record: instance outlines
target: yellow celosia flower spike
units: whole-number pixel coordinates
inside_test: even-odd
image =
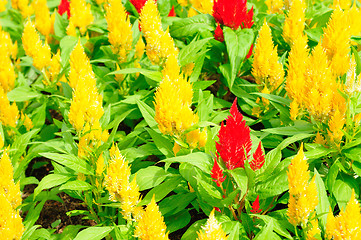
[[[192,86],[184,77],[180,72],[180,68],[177,61],[176,56],[172,55],[168,58],[163,73],[163,79],[156,91],[155,96],[155,120],[157,121],[160,131],[164,134],[169,134],[175,136],[181,136],[185,130],[198,122],[198,116],[194,114],[190,106],[192,102],[193,93]]]
[[[45,36],[49,36],[50,33],[52,33],[53,28],[52,24],[54,24],[51,19],[49,10],[47,5],[47,1],[45,0],[37,0],[32,3],[34,7],[35,10],[36,8],[35,15],[35,25],[38,30],[41,34]],[[54,21],[55,19],[55,14],[54,16]]]
[[[18,211],[14,209],[8,199],[7,199],[3,190],[0,190],[0,207],[1,205],[0,212],[0,238],[3,239],[20,240],[24,231],[24,229],[21,218]]]
[[[275,48],[272,39],[271,30],[265,21],[260,30],[257,40],[254,55],[254,59],[252,73],[256,80],[256,83],[260,85],[266,85],[268,89],[272,92],[278,88],[282,84],[284,76],[284,73],[282,65],[278,60],[277,49],[277,45]]]
[[[331,208],[327,218],[326,231],[326,235],[327,239],[341,240],[348,239],[361,239],[361,211],[359,203],[355,198],[355,193],[353,188],[350,201],[347,204],[346,208],[340,212],[340,214],[336,217],[334,217]]]
[[[224,240],[228,239],[228,235],[227,237],[221,226],[221,224],[219,224],[215,218],[214,213],[214,209],[213,209],[209,216],[209,217],[205,226],[201,228],[204,229],[198,232],[197,231],[198,236],[197,240]]]
[[[105,184],[110,195],[110,199],[113,201],[119,201],[121,204],[122,213],[125,219],[132,220],[132,215],[136,215],[135,211],[137,206],[140,200],[139,188],[136,182],[136,177],[130,182],[130,177],[131,173],[129,164],[121,154],[117,146],[113,145],[110,150],[110,160],[109,165],[107,169],[107,174],[105,177]]]
[[[329,60],[334,74],[341,76],[346,73],[349,67],[349,63],[350,55],[349,57],[350,47],[350,42],[351,32],[348,26],[346,28],[344,24],[348,24],[347,18],[347,14],[338,7],[333,12],[330,19],[324,32],[322,40],[322,44],[326,51]]]
[[[29,19],[25,25],[24,30],[22,37],[23,46],[26,54],[29,56],[33,58],[33,64],[37,69],[41,70],[45,68],[50,65],[51,59],[51,53],[49,45],[46,42],[43,44],[36,30],[34,25]]]
[[[140,16],[140,20],[141,28],[146,40],[146,52],[148,57],[153,64],[163,65],[168,57],[168,56],[173,55],[178,55],[178,50],[175,46],[172,38],[169,33],[168,28],[165,32],[162,28],[161,20],[157,6],[156,2],[153,0],[148,0],[145,4],[141,11]]]
[[[79,27],[79,30],[83,36],[86,31],[88,26],[93,23],[94,19],[94,18],[91,11],[91,5],[84,0],[72,0],[70,3],[70,10],[71,16],[69,20],[69,26],[72,26],[72,32],[75,31],[75,27]]]
[[[118,54],[120,63],[126,62],[128,53],[132,48],[132,29],[131,31],[132,26],[130,22],[129,18],[123,5],[121,0],[109,0],[106,9],[106,14],[105,18],[106,18],[108,25],[108,31],[109,31],[108,35],[109,41],[112,46],[112,50],[114,54]]]
[[[166,233],[166,225],[165,225],[163,217],[159,211],[159,208],[155,201],[154,196],[153,197],[150,203],[151,204],[148,204],[144,213],[137,225],[135,231],[135,237],[137,237],[141,239],[142,240],[168,240],[168,233]]]
[[[284,4],[283,5],[283,0],[266,0],[265,3],[266,4],[268,8],[267,13],[269,14],[282,13],[282,9]]]
[[[306,5],[305,0],[293,0],[292,3],[291,8],[285,20],[284,26],[283,29],[283,34],[282,34],[286,42],[290,45],[292,45],[296,38],[300,37],[303,33],[304,28],[305,24],[305,15]]]
[[[10,103],[4,90],[1,86],[0,88],[0,119],[1,123],[5,126],[10,126],[15,128],[17,124],[17,122],[19,118],[19,112],[16,104],[14,103],[10,105]]]
[[[311,215],[315,210],[318,203],[316,183],[315,182],[315,177],[309,182],[310,174],[309,176],[308,164],[305,158],[303,151],[303,144],[301,144],[300,150],[296,156],[292,160],[287,172],[289,185],[289,199],[287,216],[289,217],[289,222],[295,226],[300,225],[305,228],[308,221]]]
[[[200,12],[205,14],[209,14],[212,15],[213,11],[213,0],[190,0],[191,5]]]

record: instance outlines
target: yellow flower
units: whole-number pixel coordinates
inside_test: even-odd
[[[344,114],[344,110],[342,113],[337,107],[336,110],[331,117],[328,123],[328,125],[329,129],[328,134],[330,138],[330,141],[335,143],[338,144],[341,140],[344,134],[342,131],[344,126],[346,122]]]
[[[286,88],[288,96],[294,101],[291,104],[291,109],[295,112],[290,116],[294,118],[298,115],[298,108],[302,108],[305,96],[305,89],[306,85],[305,76],[307,68],[308,55],[307,36],[302,35],[295,39],[290,52],[288,59],[289,60],[288,73],[286,80]]]
[[[295,100],[293,100],[290,104],[290,117],[292,120],[296,120],[300,113],[300,107],[297,101]]]
[[[25,25],[24,30],[22,37],[23,46],[25,51],[27,55],[33,58],[33,66],[40,70],[50,65],[51,59],[51,53],[49,45],[46,42],[43,44],[36,30],[34,25],[29,19]]]
[[[333,4],[332,8],[336,9],[337,8],[348,9],[350,8],[351,4],[352,1],[350,0],[334,0],[333,3]]]
[[[179,74],[180,68],[177,61],[176,56],[172,55],[168,59],[165,67],[163,70],[163,79],[156,91],[155,96],[155,119],[159,125],[158,126],[160,130],[163,134],[168,134],[176,136],[181,136],[183,132],[193,125],[198,122],[198,116],[194,113],[190,107],[192,102],[193,93],[192,86],[183,76],[182,74]]]
[[[178,55],[178,50],[175,46],[172,38],[169,33],[168,28],[165,32],[162,28],[161,19],[158,11],[156,2],[153,0],[148,0],[145,4],[140,14],[140,22],[143,34],[146,40],[146,52],[148,57],[153,64],[163,65],[168,57],[169,55]]]
[[[0,0],[0,12],[6,11],[7,0]]]
[[[357,77],[356,74],[356,63],[354,55],[352,55],[352,57],[350,61],[349,68],[346,74],[345,91],[347,94],[351,95],[355,92],[361,92],[361,75],[360,73]]]
[[[0,148],[1,150],[4,146],[4,140],[5,140],[1,133],[0,134]]]
[[[10,105],[10,103],[5,92],[4,93],[4,89],[0,87],[0,120],[3,125],[13,127],[15,128],[17,124],[17,122],[19,118],[19,111],[14,101],[14,103]]]
[[[140,37],[135,47],[136,51],[135,56],[136,54],[136,57],[140,60],[142,57],[144,53],[145,45],[143,41],[142,37]]]
[[[192,17],[196,15],[198,15],[198,13],[194,8],[190,8],[188,11],[188,18]]]
[[[324,32],[322,40],[322,44],[325,49],[333,71],[337,76],[341,76],[346,73],[349,67],[350,38],[351,36],[349,28],[344,26],[348,24],[347,16],[338,6],[333,12],[330,19]]]
[[[198,232],[197,231],[198,236],[197,240],[224,240],[228,239],[228,235],[227,237],[221,226],[221,224],[219,224],[215,218],[214,213],[214,209],[213,209],[210,214],[205,226]]]
[[[51,31],[53,28],[49,10],[47,5],[47,1],[45,0],[37,0],[33,1],[33,4],[35,10],[36,8],[35,15],[35,25],[38,30],[42,35],[47,36],[51,33],[53,33]]]
[[[274,47],[271,34],[271,30],[266,22],[264,22],[263,26],[262,26],[257,39],[254,55],[254,59],[252,73],[256,80],[256,83],[260,85],[264,85],[272,92],[278,88],[283,82],[284,74],[282,64],[278,62],[277,47],[278,46]]]
[[[191,131],[186,134],[186,141],[191,149],[200,148],[204,147],[207,141],[207,130],[206,128],[201,131],[198,129]]]
[[[317,132],[314,142],[315,143],[324,145],[326,144],[326,140],[324,139],[320,133],[321,132]]]
[[[310,221],[310,225],[311,225],[308,231],[307,232],[306,240],[316,240],[319,239],[315,237],[315,235],[320,234],[321,234],[321,232],[318,225],[318,221],[316,217],[315,219],[314,219]]]
[[[121,201],[121,207],[124,218],[130,221],[137,205],[139,203],[140,197],[139,188],[136,182],[136,176],[130,183],[130,177],[131,173],[129,164],[121,154],[117,146],[113,145],[110,150],[110,160],[109,165],[107,169],[107,174],[105,177],[105,183],[106,187],[109,192],[111,201]]]
[[[57,79],[59,72],[60,74],[61,67],[61,63],[60,50],[58,50],[57,54],[53,56],[50,63],[50,67],[48,73],[49,73],[49,77],[50,81],[53,81]]]
[[[0,28],[0,49],[3,49],[2,52],[7,54],[10,58],[10,55],[15,61],[17,54],[18,50],[17,43],[12,43],[12,41],[9,33],[6,32],[1,29],[1,25]]]
[[[361,216],[360,207],[358,202],[355,198],[355,193],[353,189],[351,198],[344,210],[341,210],[340,214],[336,217],[333,216],[331,208],[327,218],[326,230],[327,238],[331,240],[332,236],[334,240],[361,239]]]
[[[15,210],[7,198],[6,195],[3,190],[0,189],[0,207],[1,205],[0,212],[0,238],[3,239],[20,240],[22,236],[24,231],[24,227],[22,223],[22,220],[19,214],[18,210]]]
[[[75,27],[79,27],[79,29],[82,35],[86,32],[88,25],[92,24],[94,20],[94,18],[91,11],[91,5],[84,0],[72,0],[70,3],[70,10],[71,16],[69,20],[69,27],[71,23]],[[69,32],[73,33],[73,30]]]
[[[7,53],[7,49],[0,45],[0,87],[6,92],[7,92],[13,89],[14,87],[16,76],[13,65],[8,52]]]
[[[190,0],[191,5],[200,12],[205,14],[209,14],[212,15],[213,11],[213,0]]]
[[[169,239],[168,237],[168,233],[166,233],[166,226],[164,222],[164,218],[163,217],[159,211],[159,207],[157,205],[153,196],[152,200],[151,200],[150,204],[148,204],[144,213],[142,217],[139,221],[137,227],[136,225],[135,233],[135,237],[137,237],[141,239],[142,240],[164,240]]]
[[[66,31],[67,35],[72,36],[76,36],[76,28],[73,22],[74,21],[69,21],[69,24],[67,28],[66,27]]]
[[[28,131],[34,127],[32,121],[27,114],[22,114],[21,117],[22,120],[25,127],[26,127],[27,131]]]
[[[282,13],[283,4],[283,0],[266,0],[265,3],[266,4],[268,8],[267,13],[271,14],[278,13]]]
[[[303,35],[303,33],[305,22],[305,15],[306,5],[305,0],[293,0],[292,3],[291,8],[285,20],[284,26],[283,29],[283,34],[282,34],[285,40],[288,44],[292,46],[292,45],[296,38],[297,38]]]
[[[360,16],[361,12],[359,8],[356,5],[356,1],[351,8],[347,10],[345,10],[345,12],[347,16],[350,33],[352,35],[361,35],[361,20]]]
[[[19,182],[15,185],[13,178],[13,167],[10,160],[7,149],[6,148],[0,160],[0,192],[4,194],[8,200],[14,210],[20,205],[22,201]]]
[[[188,0],[177,0],[178,4],[182,6],[183,7],[189,6],[187,5],[189,4]]]
[[[104,161],[103,154],[101,154],[98,159],[97,161],[96,168],[96,175],[101,176],[103,174],[104,170]]]
[[[109,41],[112,46],[112,50],[114,54],[118,54],[120,63],[126,62],[128,53],[132,48],[132,29],[131,31],[132,26],[130,22],[129,18],[123,5],[121,0],[109,0],[107,5],[105,9],[106,9],[106,13],[105,17],[108,24],[108,31],[109,31],[108,35]]]
[[[27,0],[15,0],[10,2],[12,2],[12,8],[16,9],[20,11],[23,17],[24,18],[28,17],[33,14],[34,10],[32,6],[33,5],[29,5],[29,1]]]
[[[289,221],[293,226],[301,225],[305,227],[310,217],[312,212],[314,212],[316,207],[318,203],[317,192],[315,181],[315,177],[309,182],[310,174],[309,176],[308,164],[303,152],[303,144],[301,144],[300,150],[296,156],[292,159],[287,171],[289,186],[289,192],[290,196],[289,199],[287,216],[289,217]]]

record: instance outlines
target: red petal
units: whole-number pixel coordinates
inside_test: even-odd
[[[168,16],[169,17],[175,17],[176,15],[175,10],[173,5],[172,8],[169,13]]]
[[[217,186],[220,187],[222,183],[223,182],[224,182],[226,178],[227,177],[223,175],[223,171],[219,166],[215,157],[214,164],[214,165],[211,171],[211,177],[212,177],[214,182],[216,182]]]
[[[222,122],[220,130],[218,134],[219,142],[216,142],[216,148],[222,160],[225,162],[227,169],[232,169],[240,167],[244,169],[244,161],[249,159],[249,153],[251,149],[252,144],[250,136],[250,129],[243,118],[242,114],[238,111],[237,106],[237,100],[236,98],[230,110],[231,115],[226,119],[226,126]]]
[[[217,24],[217,26],[215,30],[214,35],[215,40],[217,40],[221,42],[224,42],[224,36],[222,28],[221,29],[220,24]]]
[[[259,144],[254,154],[253,155],[253,159],[250,163],[250,167],[255,171],[263,166],[265,161],[265,157],[261,147],[261,142],[259,142]]]
[[[254,44],[252,44],[248,53],[246,57],[246,59],[250,58],[252,56]]]
[[[69,19],[70,15],[70,2],[67,0],[61,0],[61,1],[58,7],[58,12],[61,16],[62,15],[66,12]]]
[[[260,210],[259,199],[259,194],[256,199],[253,203],[252,205],[252,209],[250,211],[255,214],[259,213],[263,210],[261,208]]]

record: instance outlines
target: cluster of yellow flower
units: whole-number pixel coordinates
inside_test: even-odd
[[[104,111],[102,106],[103,100],[102,96],[98,92],[96,85],[96,80],[89,60],[85,53],[80,41],[78,41],[70,56],[70,63],[69,84],[73,90],[73,95],[69,112],[69,121],[73,126],[80,136],[79,140],[78,155],[81,157],[87,156],[88,148],[99,146],[102,142],[106,142],[109,135],[107,130],[102,131],[100,124],[100,119],[103,115]]]
[[[55,10],[51,16],[50,15],[49,9],[47,5],[47,1],[45,0],[35,0],[37,1],[33,1],[34,9],[36,9],[35,14],[35,25],[37,29],[40,33],[46,37],[47,41],[50,41],[51,37],[50,38],[50,34],[54,34],[55,13]]]
[[[23,17],[26,18],[30,16],[34,13],[34,9],[32,4],[29,4],[29,0],[14,0],[10,2],[13,9],[15,9],[19,10]]]
[[[223,230],[221,226],[215,218],[214,213],[214,209],[213,209],[210,214],[205,226],[201,228],[204,230],[202,232],[202,230],[197,233],[199,235],[198,236],[197,240],[227,240],[228,238]]]
[[[4,150],[3,154],[0,160],[0,219],[0,239],[7,239],[20,240],[24,231],[24,227],[22,223],[22,220],[17,209],[21,204],[22,201],[19,182],[15,185],[13,178],[13,168],[10,159],[8,155],[7,150]]]
[[[94,19],[94,18],[91,11],[91,5],[84,0],[72,0],[70,3],[70,11],[71,15],[69,19],[69,24],[67,28],[67,34],[72,36],[76,36],[76,27],[78,27],[80,31],[81,35],[83,35],[86,31],[88,26],[93,23]]]

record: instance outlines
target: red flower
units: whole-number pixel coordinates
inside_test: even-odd
[[[130,1],[136,9],[139,14],[141,11],[141,10],[147,1],[148,0],[130,0]]]
[[[253,159],[250,163],[250,167],[255,171],[261,168],[265,162],[265,157],[262,150],[261,146],[261,142],[259,142],[259,144],[254,154],[253,155]]]
[[[175,10],[173,5],[172,8],[169,13],[168,16],[169,17],[175,17],[176,15]]]
[[[221,42],[224,42],[224,36],[222,28],[221,29],[220,24],[217,24],[217,26],[215,30],[214,35],[215,40],[217,40]]]
[[[58,13],[61,15],[63,15],[66,11],[67,13],[68,18],[69,18],[71,14],[70,13],[70,2],[67,0],[61,0],[61,1],[58,7]]]
[[[250,210],[252,213],[257,214],[261,212],[262,210],[261,208],[260,210],[259,199],[259,194],[256,199],[253,203],[252,205],[252,209]]]
[[[219,142],[216,142],[216,147],[217,151],[222,159],[225,163],[227,168],[231,170],[239,167],[244,168],[244,163],[249,157],[249,153],[251,149],[252,144],[250,136],[250,129],[243,118],[242,114],[238,111],[237,106],[237,99],[236,97],[230,110],[231,115],[226,119],[226,126],[222,122],[220,130],[218,134]]]
[[[235,30],[241,26],[241,28],[250,28],[253,24],[253,6],[251,10],[247,11],[247,0],[218,0],[214,2],[213,9],[213,16],[217,23],[227,26]]]
[[[219,166],[216,159],[214,161],[213,169],[212,167],[211,173],[211,177],[212,177],[214,182],[216,182],[217,186],[220,187],[223,181],[224,182],[226,178],[227,177],[223,175],[223,171]]]
[[[252,44],[248,53],[246,57],[246,59],[250,58],[252,56],[254,44]]]
[[[221,211],[218,207],[214,207],[215,211],[217,211],[221,213]]]

